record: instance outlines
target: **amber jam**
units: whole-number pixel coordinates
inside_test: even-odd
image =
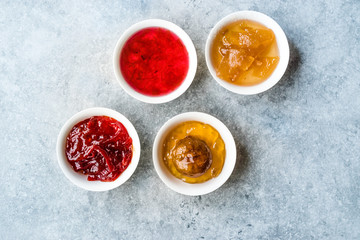
[[[131,161],[133,152],[132,140],[123,124],[113,118],[105,116],[94,116],[77,123],[71,130],[66,139],[66,147],[65,151],[67,159],[75,171],[87,175],[87,179],[90,181],[99,180],[104,182],[115,181],[129,165]]]
[[[162,157],[165,164],[171,173],[171,174],[185,182],[190,183],[201,183],[216,177],[221,173],[225,160],[226,153],[225,148],[225,144],[218,131],[210,125],[201,122],[193,121],[188,121],[178,125],[169,132],[164,141],[162,152]]]
[[[139,31],[129,38],[125,44],[120,55],[120,68],[123,76],[127,83],[136,91],[145,95],[152,96],[162,96],[170,93],[179,87],[186,77],[189,67],[189,58],[187,50],[180,38],[175,34],[167,29],[156,27],[151,27]]]
[[[211,61],[219,78],[234,84],[244,86],[249,86],[258,84],[266,80],[274,71],[279,61],[279,53],[275,35],[272,30],[267,28],[259,23],[248,20],[239,20],[223,27],[217,34],[212,42],[211,51]]]

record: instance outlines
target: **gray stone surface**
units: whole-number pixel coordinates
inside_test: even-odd
[[[348,1],[258,1],[170,1],[85,1],[0,1],[0,130],[1,134],[0,203],[0,239],[360,239],[360,83],[360,46],[360,2],[356,0]],[[132,98],[121,89],[113,73],[111,58],[116,42],[124,30],[132,24],[148,18],[161,18],[178,24],[191,36],[197,50],[199,63],[194,82],[186,93],[170,103],[155,105],[142,103]],[[283,79],[271,90],[255,96],[239,96],[228,91],[218,85],[207,70],[204,58],[204,48],[207,35],[214,24],[222,17],[237,10],[256,10],[273,17],[283,28],[289,40],[291,52],[290,64]],[[140,164],[130,180],[115,190],[99,193],[85,191],[71,184],[64,176],[57,164],[55,149],[57,134],[67,119],[80,110],[95,106],[108,107],[121,112],[131,120],[138,131],[142,146]],[[189,111],[200,111],[212,114],[224,122],[234,135],[239,153],[235,170],[226,184],[213,193],[199,197],[190,197],[177,194],[166,187],[158,177],[152,165],[151,150],[156,133],[165,121],[177,114]]]

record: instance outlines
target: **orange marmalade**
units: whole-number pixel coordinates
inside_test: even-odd
[[[166,137],[163,146],[162,157],[165,164],[171,173],[171,174],[185,182],[190,183],[201,183],[209,180],[218,176],[221,172],[224,164],[226,152],[225,151],[225,144],[219,133],[216,129],[209,125],[201,122],[193,121],[188,121],[180,124],[170,131]],[[210,151],[212,156],[211,164],[201,176],[192,177],[181,172],[177,170],[176,162],[175,161],[177,152],[175,151],[178,143],[185,138],[190,137],[198,139],[205,143]]]
[[[219,78],[231,83],[242,86],[249,86],[258,84],[266,80],[274,71],[279,61],[279,53],[275,36],[272,30],[267,28],[259,23],[248,20],[239,20],[223,27],[217,34],[212,43],[210,53],[212,64],[215,68],[216,74]]]

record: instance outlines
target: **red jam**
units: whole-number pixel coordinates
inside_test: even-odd
[[[184,80],[187,74],[189,67],[189,58],[187,50],[180,38],[169,30],[157,27],[152,27],[141,30],[130,37],[124,46],[120,56],[120,66],[123,77],[132,88],[138,92],[150,96],[160,96],[168,94],[178,88]]]
[[[127,167],[130,163],[132,158],[132,140],[123,124],[113,118],[105,116],[94,116],[78,123],[73,127],[67,137],[65,153],[68,161],[76,172],[79,172],[88,176],[87,179],[91,181],[99,180],[105,182],[115,181]]]

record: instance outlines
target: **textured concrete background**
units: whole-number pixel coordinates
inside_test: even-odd
[[[83,1],[23,1],[0,1],[0,130],[1,134],[0,203],[0,239],[271,239],[360,239],[360,82],[359,66],[360,60],[360,1],[279,1],[170,1]],[[178,24],[190,35],[196,47],[199,61],[197,74],[189,90],[179,98],[169,103],[156,105],[142,103],[128,96],[116,82],[112,67],[112,52],[118,39],[124,30],[132,24],[148,18],[161,18]],[[282,26],[289,40],[291,52],[290,64],[284,77],[275,87],[265,93],[253,96],[239,96],[224,89],[213,80],[206,67],[204,56],[205,41],[212,26],[222,17],[237,10],[256,10],[271,16]],[[141,138],[142,152],[139,166],[130,180],[117,189],[102,193],[87,192],[71,184],[64,176],[57,164],[55,149],[57,134],[67,119],[80,110],[95,106],[108,107],[121,112],[133,122]],[[212,114],[224,122],[234,135],[239,153],[235,170],[226,184],[213,193],[200,197],[190,197],[177,194],[166,187],[158,177],[152,165],[151,150],[155,134],[165,121],[177,114],[189,111],[201,111]]]

